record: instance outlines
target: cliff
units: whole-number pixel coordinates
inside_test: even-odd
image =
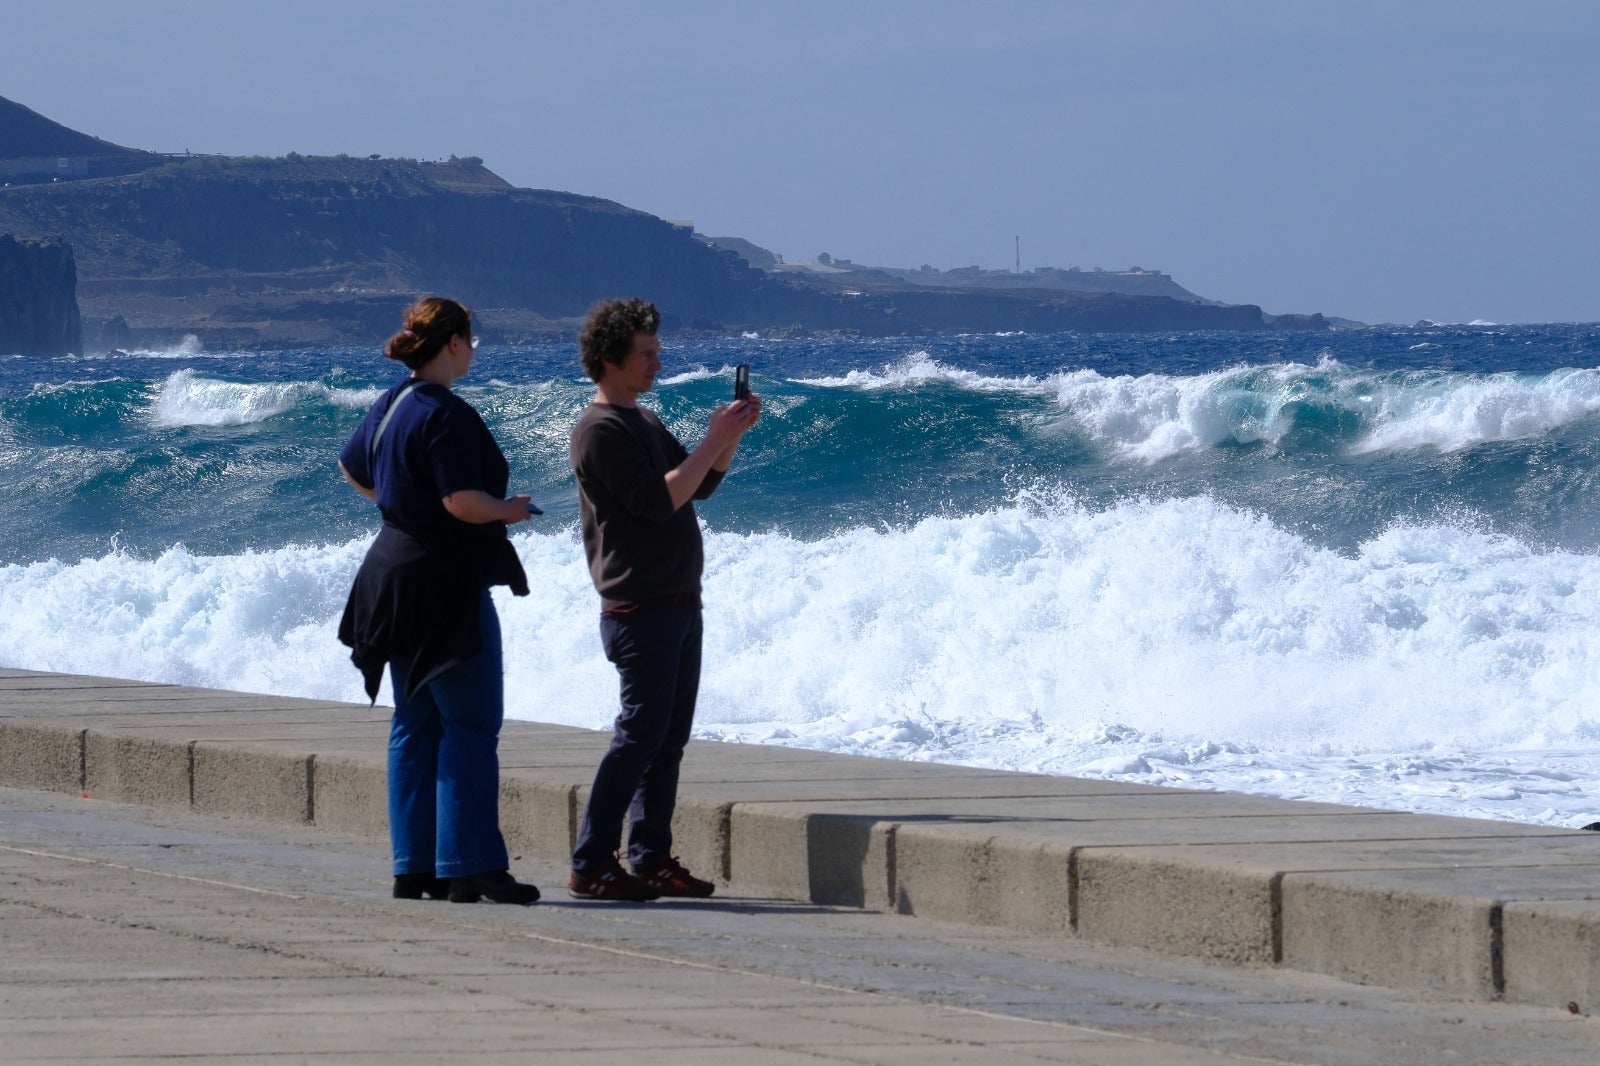
[[[743,322],[763,300],[761,276],[656,217],[603,200],[564,193],[513,189],[474,161],[434,165],[403,160],[206,158],[177,163],[131,176],[0,189],[0,228],[69,240],[77,251],[86,293],[104,314],[125,313],[114,305],[123,297],[132,323],[146,300],[225,296],[228,302],[289,293],[367,295],[449,292],[476,306],[523,308],[552,319],[581,315],[596,298],[642,291],[686,320]]]
[[[76,269],[72,249],[63,243],[18,239],[8,234],[0,234],[0,354],[52,356],[81,351],[81,324],[76,295]]]
[[[610,201],[570,193],[512,187],[472,157],[435,163],[400,159],[325,157],[165,159],[84,137],[0,99],[0,168],[44,147],[99,152],[138,172],[0,186],[0,231],[68,242],[78,258],[79,294],[95,343],[158,343],[194,333],[210,346],[375,342],[391,333],[402,306],[424,291],[454,295],[475,308],[483,334],[496,342],[566,335],[594,301],[616,295],[646,295],[662,308],[668,327],[712,331],[850,331],[868,335],[1017,330],[1261,329],[1268,326],[1257,307],[1197,304],[1180,288],[1144,295],[1064,291],[1043,275],[1029,275],[1030,287],[971,285],[932,284],[872,271],[822,278],[757,270],[736,250],[707,244],[684,227]]]
[[[705,330],[846,330],[872,335],[970,330],[1265,328],[1258,309],[1210,306],[1165,298],[1036,290],[921,288],[891,278],[865,295],[755,269],[734,253],[708,246],[683,227],[609,201],[567,193],[511,188],[474,160],[432,165],[411,160],[197,158],[129,176],[0,189],[0,227],[70,241],[77,253],[86,311],[101,319],[121,315],[139,336],[194,332],[213,344],[368,342],[386,336],[404,303],[417,292],[448,292],[478,309],[489,336],[509,340],[564,330],[597,299],[642,293],[662,307],[671,327]]]

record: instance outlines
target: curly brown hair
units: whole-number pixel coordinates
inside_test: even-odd
[[[581,361],[585,371],[592,380],[599,382],[603,376],[605,363],[620,365],[631,349],[635,335],[641,333],[654,336],[659,332],[661,315],[653,304],[636,298],[608,300],[594,306],[589,313],[579,339]]]
[[[471,312],[463,304],[448,298],[431,296],[420,299],[405,312],[402,330],[389,339],[385,351],[386,357],[400,362],[415,371],[427,363],[457,335],[471,337]]]

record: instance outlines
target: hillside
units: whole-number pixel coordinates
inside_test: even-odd
[[[918,284],[888,275],[855,289],[755,269],[739,255],[696,239],[692,230],[613,202],[571,193],[511,187],[474,157],[446,162],[338,157],[162,159],[77,134],[7,101],[0,101],[0,168],[45,144],[124,153],[123,164],[140,172],[0,187],[0,232],[68,242],[76,253],[80,301],[86,320],[125,319],[133,338],[157,341],[194,332],[210,345],[366,343],[388,335],[402,305],[423,291],[453,294],[476,308],[487,335],[505,340],[567,335],[592,302],[611,295],[642,294],[661,305],[670,327],[703,330],[850,331],[874,335],[962,330],[1046,329],[1079,330],[1266,328],[1259,307],[1211,306],[1164,296]]]
[[[135,172],[160,163],[163,157],[156,154],[128,148],[74,131],[13,101],[0,97],[0,185],[43,182]]]

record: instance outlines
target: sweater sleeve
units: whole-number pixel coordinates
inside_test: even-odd
[[[708,499],[722,482],[727,472],[714,469],[709,470],[693,495],[693,499],[698,500]]]

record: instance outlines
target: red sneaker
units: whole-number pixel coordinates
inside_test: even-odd
[[[659,891],[660,895],[667,897],[694,898],[706,898],[713,894],[715,887],[712,882],[695,877],[674,857],[669,857],[648,870],[637,873],[638,880]]]
[[[569,895],[575,898],[598,900],[640,902],[656,900],[662,895],[661,891],[624,870],[615,858],[609,858],[604,866],[588,873],[572,872],[569,882]]]

